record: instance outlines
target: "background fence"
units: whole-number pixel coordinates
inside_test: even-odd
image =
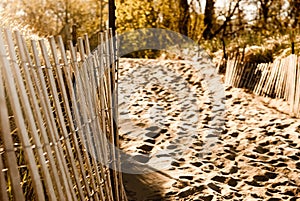
[[[0,201],[13,200],[37,200],[41,201],[48,200],[127,200],[123,187],[121,173],[117,171],[120,166],[118,156],[109,144],[118,145],[117,126],[116,122],[117,86],[115,54],[111,32],[101,33],[99,37],[100,44],[96,50],[91,53],[87,36],[78,39],[77,49],[70,43],[66,52],[61,36],[56,41],[54,37],[47,39],[26,41],[17,30],[13,34],[8,30],[0,29],[0,144]],[[109,169],[108,164],[114,169]]]
[[[300,57],[297,57],[297,55],[291,55],[286,58],[282,59],[278,59],[271,63],[263,63],[259,64],[253,63],[244,63],[238,58],[232,60],[228,60],[226,66],[225,80],[225,84],[231,86],[248,89],[252,91],[257,95],[266,96],[273,98],[283,99],[289,103],[290,109],[289,113],[297,117],[300,117],[300,107],[299,103],[300,97]]]

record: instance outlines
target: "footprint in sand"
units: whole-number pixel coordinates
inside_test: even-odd
[[[130,147],[123,147],[126,152],[133,155],[139,162],[143,162],[159,170],[171,168],[178,159],[192,151],[191,146],[195,139],[204,142],[209,141],[212,145],[218,136],[214,134],[214,125],[209,126],[209,123],[213,121],[212,114],[202,119],[201,114],[204,110],[207,114],[212,113],[211,101],[202,94],[210,92],[205,92],[202,86],[203,79],[199,79],[199,70],[195,69],[191,66],[183,65],[179,62],[174,63],[165,61],[157,65],[154,60],[142,60],[131,63],[129,59],[120,66],[119,91],[119,109],[120,133],[123,138],[129,138],[132,142],[136,141],[143,142],[143,144],[138,144],[131,143]],[[210,146],[202,147],[201,151],[205,151],[209,152]]]

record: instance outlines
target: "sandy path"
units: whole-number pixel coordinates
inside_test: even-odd
[[[202,85],[202,80],[196,76],[193,67],[178,61],[167,61],[122,59],[120,65],[120,89],[119,93],[120,131],[123,140],[122,147],[133,159],[142,163],[141,167],[134,165],[132,170],[136,173],[145,173],[136,175],[131,172],[124,174],[125,184],[130,200],[295,200],[300,199],[300,121],[267,106],[262,102],[261,98],[245,92],[241,89],[234,89],[230,88],[226,90],[226,108],[225,127],[222,135],[217,139],[217,145],[213,147],[213,152],[202,157],[203,144],[208,125],[211,120],[211,103],[208,98],[209,93]],[[153,168],[161,170],[153,173]],[[143,167],[143,163],[151,167]],[[129,163],[127,159],[123,163]]]

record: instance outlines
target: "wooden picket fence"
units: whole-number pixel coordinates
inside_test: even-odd
[[[243,63],[237,58],[233,60],[228,60],[226,65],[225,80],[225,85],[230,86],[241,88],[245,88],[250,90],[254,92],[255,94],[267,97],[267,96],[272,98],[283,99],[289,103],[290,109],[289,113],[297,117],[300,117],[300,101],[299,103],[300,95],[300,58],[296,55],[291,55],[286,58],[276,60],[272,63],[262,63],[258,64],[254,63]]]
[[[117,66],[114,44],[111,35],[111,31],[107,31],[99,35],[100,45],[92,52],[90,51],[88,37],[79,38],[76,47],[70,42],[66,51],[61,37],[27,41],[18,31],[12,32],[7,29],[0,29],[0,168],[0,201],[15,200],[21,201],[30,200],[63,200],[67,201],[88,200],[126,200],[126,195],[123,187],[121,173],[119,172],[120,164],[119,156],[109,144],[118,146],[118,139],[116,115],[117,93],[117,75],[115,74]]]

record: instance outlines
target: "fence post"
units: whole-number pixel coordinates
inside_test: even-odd
[[[115,11],[116,7],[115,4],[115,0],[109,0],[109,27],[111,30],[111,34],[109,38],[107,38],[112,44],[113,45],[107,48],[109,48],[111,52],[110,53],[116,53],[116,41],[115,37],[116,33],[116,25],[115,21],[116,21]],[[117,119],[117,112],[118,112],[115,107],[117,103],[117,95],[112,95],[112,103],[113,109],[112,113],[113,117],[113,137],[115,139],[114,144],[115,147],[118,147],[118,133],[117,128],[118,130],[118,126],[116,123]],[[117,62],[116,57],[115,59],[115,54],[113,54],[112,60],[109,67],[110,68],[111,68],[110,74],[111,73],[110,77],[113,78],[115,77],[113,76],[115,72],[111,72],[116,70],[114,67]],[[112,79],[111,80],[111,88],[113,93],[116,94],[117,92],[117,87],[115,87],[115,84],[116,80]],[[112,187],[117,188],[112,191],[115,193],[118,188],[117,183]],[[119,195],[115,194],[114,197],[115,198],[119,199]]]
[[[116,27],[115,23],[116,19],[115,12],[116,7],[115,4],[115,0],[109,0],[109,28],[113,29],[112,30],[112,33],[114,37],[115,35]]]

